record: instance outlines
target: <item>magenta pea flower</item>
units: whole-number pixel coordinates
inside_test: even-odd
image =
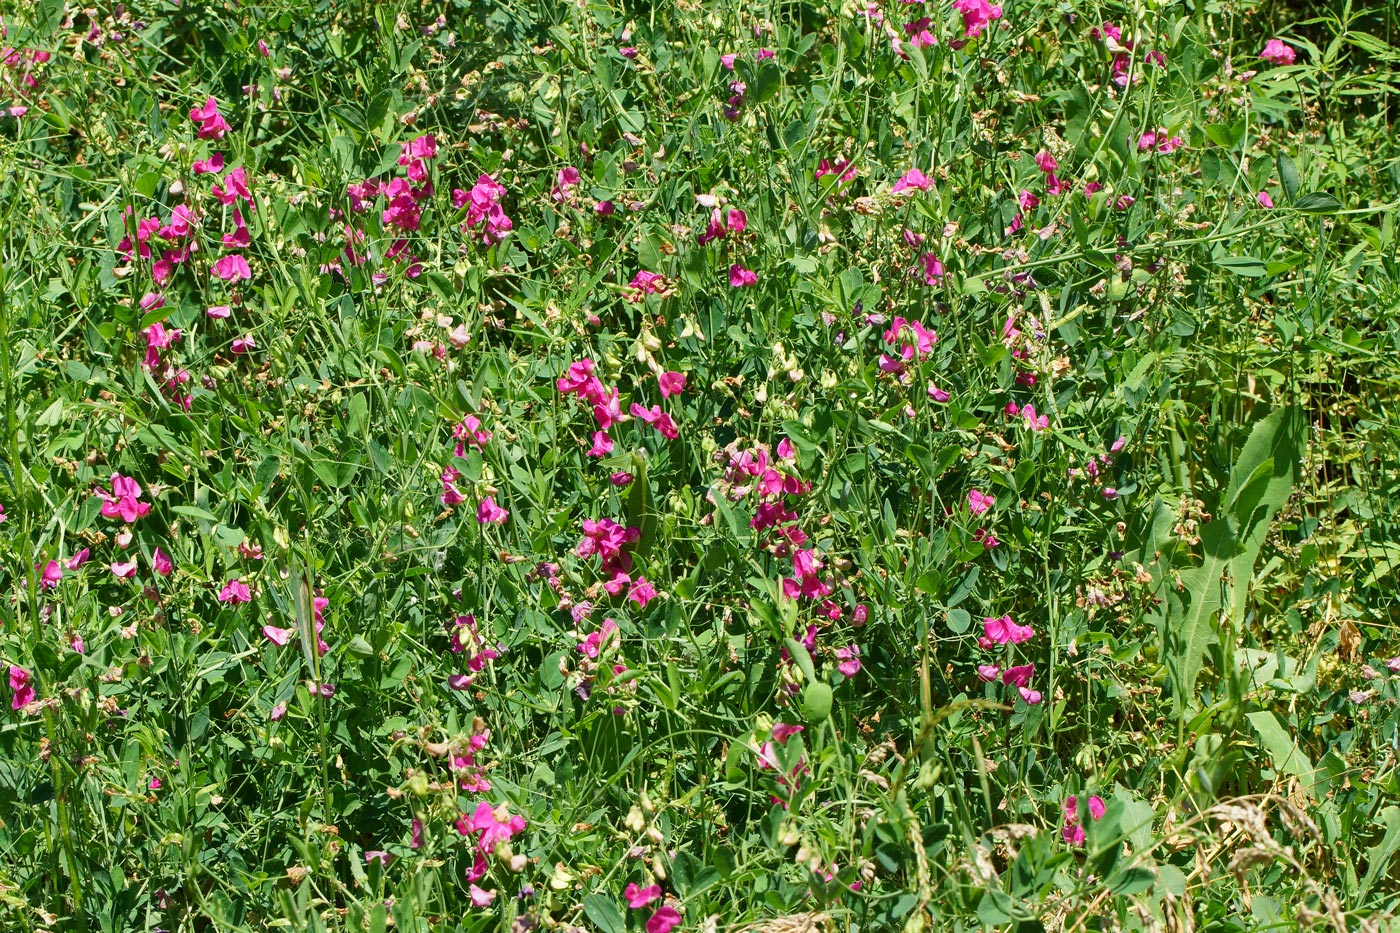
[[[213,275],[220,279],[230,283],[251,279],[251,270],[246,258],[238,254],[229,253],[223,256],[215,262],[211,270]]]
[[[294,630],[281,628],[270,625],[265,625],[262,630],[264,635],[275,644],[279,646],[285,646],[296,632]]]
[[[173,560],[157,546],[152,556],[152,567],[157,574],[163,577],[168,576],[174,571]]]
[[[979,646],[985,649],[994,645],[1007,644],[1019,644],[1033,637],[1035,633],[1032,626],[1016,624],[1009,614],[994,618],[984,618],[984,635],[979,640]]]
[[[1001,6],[991,4],[986,0],[954,0],[953,7],[962,13],[964,24],[964,36],[969,37],[978,37],[990,22],[1002,18],[1003,10]]]
[[[221,181],[216,180],[211,187],[211,192],[217,201],[226,206],[233,206],[240,200],[253,204],[249,182],[245,168],[238,166],[230,170]]]
[[[468,446],[481,451],[492,436],[492,432],[482,429],[480,420],[477,416],[469,414],[454,428],[453,436],[458,442],[454,450],[454,455],[458,457],[464,457]]]
[[[926,192],[932,188],[934,183],[932,179],[926,175],[918,168],[912,168],[897,180],[891,189],[891,194],[899,194],[908,190],[916,190]]]
[[[469,886],[469,893],[472,904],[477,907],[485,907],[490,906],[496,896],[495,890],[484,890],[474,883]]]
[[[687,378],[686,373],[667,371],[660,374],[657,378],[659,388],[663,398],[667,398],[673,395],[678,395],[685,389]]]
[[[679,431],[669,414],[662,411],[658,404],[648,409],[635,402],[629,408],[631,415],[650,424],[666,438],[673,440],[679,438]]]
[[[661,886],[655,884],[645,887],[640,887],[635,883],[629,883],[623,895],[631,909],[640,909],[645,907],[662,896]]]
[[[50,560],[44,566],[42,570],[40,583],[41,589],[46,590],[56,588],[61,580],[63,575],[63,568],[57,560]]]
[[[465,501],[465,497],[457,488],[455,484],[462,474],[454,468],[448,467],[439,475],[443,490],[440,500],[445,506],[451,507]]]
[[[247,584],[236,578],[231,578],[220,591],[217,598],[220,602],[231,603],[247,603],[252,601],[251,592]]]
[[[1063,818],[1062,837],[1066,843],[1075,846],[1083,845],[1085,838],[1085,832],[1081,823],[1077,796],[1071,795],[1065,799],[1062,810]],[[1102,819],[1106,811],[1106,805],[1102,798],[1096,795],[1088,797],[1087,806],[1090,818],[1095,820]]]
[[[205,104],[199,107],[192,108],[189,114],[191,120],[197,125],[196,136],[202,139],[220,139],[230,130],[230,126],[223,117],[219,114],[217,100],[211,96],[206,100]]]
[[[477,511],[477,519],[480,524],[486,524],[490,523],[501,524],[505,522],[509,515],[509,511],[497,505],[493,496],[487,496],[480,504]]]
[[[592,447],[586,452],[587,456],[596,457],[603,457],[610,453],[614,448],[614,442],[610,435],[605,431],[595,431],[591,438],[592,442]]]
[[[967,494],[967,500],[970,511],[975,515],[983,514],[995,505],[995,497],[974,489]]]
[[[631,585],[628,595],[629,599],[637,603],[639,609],[644,608],[649,602],[659,597],[655,587],[642,576],[639,576]]]
[[[736,263],[731,265],[729,272],[729,280],[731,287],[738,288],[748,287],[757,283],[758,278],[756,272],[745,268],[741,265]]]
[[[192,170],[194,174],[217,174],[223,170],[224,166],[224,157],[222,153],[216,152],[207,159],[194,161],[192,165]]]
[[[645,925],[646,933],[668,933],[681,922],[681,916],[675,908],[668,905],[657,910]]]
[[[1296,58],[1295,50],[1281,40],[1276,38],[1267,41],[1259,57],[1276,65],[1293,65]]]
[[[1030,681],[1034,674],[1034,663],[1009,668],[1002,673],[1001,678],[1003,684],[1024,687],[1028,686]]]
[[[835,654],[839,662],[837,666],[838,671],[848,678],[853,677],[861,670],[861,663],[859,659],[860,651],[859,646],[853,643],[849,646],[836,649]]]
[[[113,575],[120,579],[129,579],[135,576],[138,568],[136,560],[134,559],[124,562],[112,562],[110,565],[110,570]]]
[[[1272,209],[1275,205],[1269,193],[1265,190],[1260,190],[1256,196],[1258,203],[1263,207],[1267,209]]]
[[[110,494],[101,491],[97,494],[105,500],[100,512],[104,517],[119,518],[128,523],[133,522],[149,513],[151,504],[139,501],[142,494],[142,487],[135,480],[114,472],[110,479],[112,490]]]
[[[9,668],[9,683],[12,693],[12,710],[18,710],[34,701],[36,695],[32,683],[32,676],[30,672],[12,664]]]
[[[87,562],[90,554],[90,549],[84,547],[66,562],[67,569],[72,570],[77,570]]]

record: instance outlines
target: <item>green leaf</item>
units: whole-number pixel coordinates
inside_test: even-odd
[[[1110,890],[1119,895],[1128,895],[1140,893],[1151,888],[1157,877],[1150,868],[1138,866],[1134,867],[1124,866],[1110,876],[1106,883]]]
[[[1386,877],[1389,871],[1389,864],[1396,852],[1400,850],[1400,807],[1392,805],[1381,811],[1380,821],[1385,827],[1385,832],[1381,840],[1374,846],[1367,849],[1367,871],[1361,882],[1357,899],[1358,903],[1364,900],[1376,882]]]
[[[1279,153],[1276,159],[1276,163],[1284,195],[1291,202],[1296,196],[1299,185],[1299,175],[1297,167],[1293,160],[1285,153]]]
[[[603,933],[625,933],[625,924],[623,916],[615,901],[611,897],[594,893],[583,898],[582,903],[585,915]]]
[[[1226,256],[1217,259],[1216,264],[1227,271],[1235,275],[1245,277],[1260,277],[1266,274],[1267,270],[1266,264],[1263,260],[1249,256]]]
[[[815,723],[823,721],[830,715],[833,703],[833,691],[829,685],[820,681],[814,681],[808,684],[803,694],[803,710],[809,722]]]
[[[1299,196],[1292,206],[1301,213],[1314,214],[1332,214],[1341,209],[1341,204],[1336,197],[1326,192],[1312,192]]]
[[[1294,775],[1300,778],[1310,790],[1315,782],[1316,770],[1306,754],[1274,713],[1267,711],[1249,712],[1246,717],[1260,738],[1271,759],[1274,770],[1280,773]]]
[[[785,638],[784,646],[803,674],[806,680],[810,682],[815,680],[814,666],[810,655],[805,646],[791,638]]]
[[[1201,565],[1181,570],[1179,576],[1187,597],[1184,603],[1168,592],[1167,627],[1173,638],[1171,660],[1176,680],[1175,704],[1178,711],[1191,702],[1207,648],[1218,640],[1215,628],[1216,616],[1224,609],[1235,627],[1242,623],[1254,564],[1274,514],[1287,498],[1296,480],[1302,431],[1299,410],[1281,407],[1255,425],[1231,472],[1224,500],[1233,511],[1206,524],[1200,532],[1205,556]],[[1225,604],[1222,588],[1227,577],[1232,598]]]

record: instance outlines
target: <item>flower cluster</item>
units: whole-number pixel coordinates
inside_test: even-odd
[[[1034,673],[1034,663],[1007,667],[1004,671],[995,663],[978,665],[977,671],[980,679],[991,682],[1000,679],[1005,686],[1015,686],[1022,699],[1029,705],[1039,704],[1042,700],[1041,693],[1030,688],[1030,683]],[[990,617],[983,619],[983,634],[978,641],[979,647],[985,651],[999,646],[1020,644],[1032,638],[1035,633],[1031,626],[1017,624],[1009,614],[994,618]]]

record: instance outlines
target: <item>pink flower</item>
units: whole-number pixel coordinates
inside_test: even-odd
[[[110,494],[99,491],[98,495],[105,501],[100,513],[105,517],[120,518],[128,524],[149,513],[151,507],[150,503],[139,502],[143,488],[133,479],[113,472],[110,479],[112,490]]]
[[[658,595],[653,585],[646,580],[644,576],[639,576],[632,584],[629,591],[628,598],[637,603],[639,609],[644,607]]]
[[[463,835],[478,833],[478,845],[481,853],[493,853],[500,842],[508,842],[514,836],[525,829],[527,824],[523,817],[509,814],[504,805],[495,811],[486,801],[480,801],[475,810],[469,817],[465,814],[457,821],[457,830]]]
[[[629,411],[632,415],[650,424],[666,438],[673,440],[679,438],[679,431],[669,414],[662,411],[658,404],[648,409],[635,402],[630,405]]]
[[[19,710],[35,700],[35,691],[32,685],[32,676],[30,672],[12,664],[9,668],[9,684],[12,691],[12,709]]]
[[[1048,416],[1042,414],[1038,416],[1033,405],[1029,404],[1019,410],[1019,413],[1025,422],[1027,428],[1033,431],[1045,431],[1048,427]]]
[[[1002,18],[1003,10],[1001,6],[995,6],[984,0],[954,0],[953,7],[962,13],[964,22],[964,35],[968,37],[978,37],[991,21]]]
[[[197,124],[196,134],[198,138],[207,139],[220,139],[230,130],[230,126],[219,113],[216,99],[210,96],[203,106],[191,109],[189,115],[191,120]]]
[[[42,571],[40,584],[42,590],[49,590],[57,587],[63,576],[63,568],[57,560],[51,560],[47,562]]]
[[[951,395],[945,390],[930,382],[927,389],[927,393],[930,398],[936,402],[945,403],[951,399]]]
[[[623,471],[619,471],[611,474],[609,480],[612,485],[619,487],[624,487],[631,484],[634,480],[633,474]]]
[[[986,512],[995,505],[995,497],[986,494],[978,490],[974,489],[969,492],[967,496],[967,500],[970,511],[975,515],[982,514]]]
[[[922,17],[905,24],[903,28],[909,44],[916,48],[930,47],[938,44],[937,38],[929,29],[931,22],[931,17]],[[895,37],[891,35],[892,45]]]
[[[251,602],[252,598],[251,592],[248,586],[237,578],[231,578],[218,593],[218,601],[228,603],[246,603]]]
[[[1034,673],[1034,664],[1027,664],[1010,668],[1002,673],[1001,678],[1003,684],[1010,686],[1024,687],[1028,685]]]
[[[1093,819],[1101,819],[1105,815],[1106,809],[1105,803],[1101,797],[1094,795],[1089,797],[1088,803],[1088,807],[1090,814]]]
[[[921,256],[921,261],[923,265],[925,283],[930,286],[938,284],[944,274],[944,268],[940,260],[932,253],[926,253]]]
[[[279,646],[285,646],[289,641],[291,637],[295,634],[295,630],[279,628],[271,625],[265,625],[262,630],[264,635],[275,644]]]
[[[509,511],[497,505],[492,496],[487,496],[480,504],[477,511],[477,518],[480,525],[489,523],[502,524],[508,519]]]
[[[229,282],[234,282],[251,279],[251,270],[246,258],[238,254],[226,254],[214,263],[211,271],[213,275],[222,280]]]
[[[1260,190],[1256,196],[1259,204],[1266,209],[1272,209],[1275,205],[1269,193],[1265,190]]]
[[[192,170],[196,175],[203,174],[216,174],[222,171],[224,166],[224,157],[222,153],[216,152],[209,158],[204,160],[196,160],[192,165]]]
[[[620,640],[619,628],[613,619],[605,619],[601,627],[584,638],[577,646],[577,650],[590,659],[596,659],[606,646],[609,641],[615,643]]]
[[[453,453],[457,457],[464,457],[467,445],[481,451],[492,436],[492,432],[481,429],[481,420],[474,415],[469,414],[453,429],[453,436],[458,442]]]
[[[209,306],[206,311],[207,317],[217,320],[228,318],[231,314],[231,310],[229,306]]]
[[[1267,41],[1259,57],[1277,65],[1292,65],[1296,59],[1295,51],[1280,39],[1275,38]]]
[[[1085,840],[1085,833],[1083,827],[1078,824],[1070,824],[1068,823],[1063,826],[1062,833],[1062,837],[1067,844],[1074,846],[1080,846],[1084,844]]]
[[[681,917],[676,909],[668,905],[657,910],[645,925],[646,933],[668,933],[681,922]]]
[[[1034,630],[1032,626],[1016,624],[1009,615],[1004,615],[996,618],[984,617],[984,636],[978,640],[980,647],[987,648],[993,645],[1006,644],[1018,644],[1027,640],[1034,636]]]
[[[229,171],[222,181],[215,181],[211,189],[214,196],[222,204],[228,206],[234,205],[240,200],[245,200],[250,206],[253,202],[246,171],[243,167],[239,166]]]
[[[667,371],[660,374],[657,379],[661,394],[663,398],[678,395],[684,390],[687,378],[686,373]]]
[[[455,487],[455,481],[462,475],[456,469],[449,467],[440,475],[443,491],[440,500],[446,506],[451,507],[465,501],[465,496]]]
[[[112,562],[109,566],[111,573],[119,579],[129,579],[135,576],[138,568],[135,559],[125,562]]]
[[[623,894],[630,908],[637,909],[643,908],[663,896],[660,886],[655,884],[642,888],[635,883],[629,883]]]
[[[1000,676],[1000,670],[998,666],[994,664],[986,664],[977,666],[977,672],[980,679],[984,681],[991,682],[997,680]]]
[[[645,270],[639,270],[629,284],[630,293],[627,298],[634,303],[639,302],[645,294],[658,294],[665,295],[668,283],[664,276]]]
[[[230,351],[236,355],[243,355],[256,348],[255,337],[250,334],[246,334],[233,339],[230,346]]]
[[[84,548],[67,561],[66,566],[68,570],[77,570],[87,562],[90,552],[88,548]]]
[[[860,650],[858,644],[851,644],[850,646],[836,649],[835,654],[840,662],[837,666],[838,671],[848,678],[852,677],[862,669],[859,659]]]
[[[614,446],[614,442],[610,435],[605,431],[596,431],[592,436],[592,440],[593,446],[586,452],[588,456],[601,457],[605,456],[613,450]]]
[[[169,576],[174,570],[174,566],[172,561],[168,555],[164,553],[160,547],[157,547],[152,556],[152,565],[155,572],[159,575],[163,577]]]
[[[729,272],[729,280],[731,287],[738,288],[751,286],[757,283],[758,278],[756,272],[746,269],[741,264],[736,263],[731,265]]]
[[[891,194],[898,194],[907,190],[917,190],[927,192],[933,187],[933,180],[917,168],[912,168],[896,181],[891,190]]]
[[[490,891],[484,890],[474,883],[469,886],[470,899],[474,907],[488,907],[494,900],[497,893],[493,890]]]

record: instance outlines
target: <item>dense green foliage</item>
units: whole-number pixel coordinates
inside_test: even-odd
[[[26,0],[6,5],[0,73],[0,593],[0,930],[763,931],[1379,929],[1400,906],[1400,508],[1400,151],[1393,124],[1400,18],[1393,3],[1244,0],[734,2],[141,0],[93,7]]]

